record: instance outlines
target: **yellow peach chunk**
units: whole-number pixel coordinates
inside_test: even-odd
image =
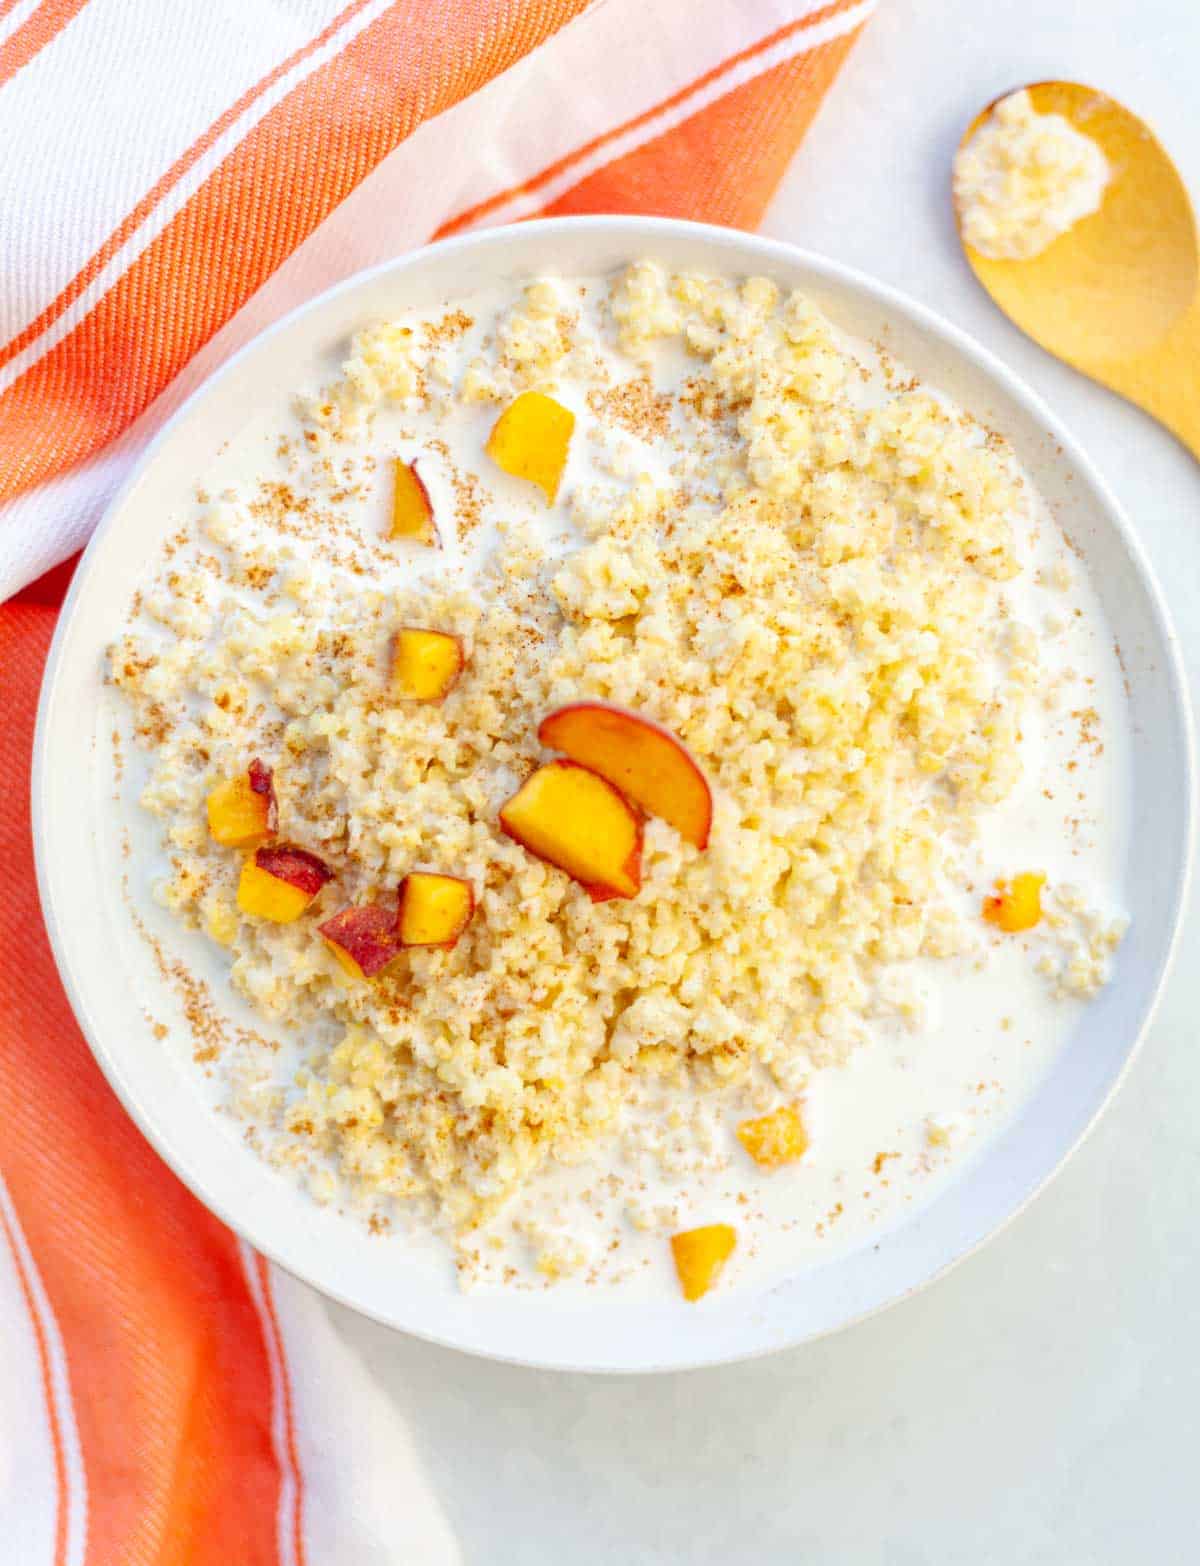
[[[244,913],[275,922],[283,923],[292,922],[302,915],[313,899],[313,894],[303,888],[290,884],[258,866],[250,857],[243,865],[237,892],[238,907]]]
[[[531,852],[566,872],[584,886],[594,901],[636,896],[641,884],[642,819],[618,790],[598,775],[571,761],[559,760],[538,768],[499,812],[502,829]]]
[[[440,540],[435,523],[432,502],[415,463],[396,458],[393,463],[394,477],[391,523],[389,536],[393,539],[409,539],[431,546],[439,546]]]
[[[982,914],[985,921],[1008,933],[1018,933],[1034,928],[1041,920],[1042,914],[1040,893],[1046,878],[1043,873],[1023,872],[1013,877],[1011,884],[1002,879],[995,882],[996,894],[987,896],[983,899]]]
[[[471,919],[474,909],[474,893],[470,882],[458,877],[428,872],[412,872],[403,879],[399,895],[398,932],[400,944],[405,947],[422,946],[453,946]]]
[[[675,1267],[684,1297],[689,1301],[697,1301],[712,1288],[736,1245],[736,1233],[731,1225],[717,1223],[678,1233],[670,1238]]]
[[[446,696],[457,680],[464,666],[465,659],[461,640],[452,634],[424,628],[406,627],[398,631],[393,643],[391,666],[391,689],[394,696],[423,703],[439,702]]]
[[[206,807],[209,830],[214,840],[228,846],[250,846],[268,836],[275,830],[277,814],[272,771],[256,759],[245,772],[219,783],[208,795]]]
[[[332,873],[321,859],[305,850],[286,843],[259,848],[243,866],[238,891],[238,904],[243,912],[277,922],[291,922],[300,916],[331,878]]]
[[[736,1129],[737,1137],[749,1155],[761,1167],[774,1168],[799,1160],[809,1147],[809,1139],[803,1122],[800,1105],[794,1104],[781,1106],[768,1114],[740,1122]]]
[[[519,395],[500,416],[493,428],[486,445],[487,454],[507,473],[537,484],[543,491],[549,504],[554,505],[565,464],[575,422],[575,414],[554,399],[537,391],[527,391]]]

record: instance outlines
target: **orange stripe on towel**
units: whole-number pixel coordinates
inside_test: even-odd
[[[613,144],[647,127],[647,139],[641,146],[658,146],[664,138],[655,136],[653,122],[696,95],[719,84],[720,80],[781,44],[851,8],[858,0],[834,0],[828,5],[776,30],[729,58],[647,110],[586,143],[542,169],[536,175],[473,206],[441,226],[433,238],[443,238],[484,221],[522,195],[535,196],[540,190]],[[690,183],[688,210],[680,215],[712,222],[721,221],[709,208],[709,188],[703,176],[704,165],[726,161],[726,147],[719,141],[704,149],[705,157]],[[559,209],[559,198],[542,209],[538,216],[558,211],[660,211],[654,205],[630,204],[627,192],[626,199],[584,203]],[[828,84],[828,79],[821,84],[803,124],[809,123]],[[797,142],[788,145],[782,162],[785,168]],[[819,80],[819,71],[800,79],[801,83]],[[627,158],[615,158],[612,167],[626,164]],[[847,36],[846,49],[856,36],[858,29]]]
[[[47,1418],[51,1436],[56,1492],[55,1499],[54,1566],[62,1566],[65,1559],[67,1519],[67,1476],[62,1429],[51,1372],[49,1348],[41,1315],[18,1243],[4,1208],[0,1204],[0,1223],[11,1254],[28,1315],[34,1331]]]
[[[856,30],[794,57],[752,79],[668,131],[597,171],[546,206],[540,216],[616,210],[690,218],[696,215],[695,189],[704,189],[704,221],[746,228],[757,226],[776,187],[857,34]]]
[[[263,1256],[255,1255],[255,1264],[269,1329],[274,1343],[279,1375],[279,1394],[282,1400],[285,1456],[293,1481],[292,1515],[290,1521],[296,1566],[305,1566],[306,1559],[304,1541],[303,1513],[304,1507],[303,1474],[299,1460],[295,1410],[286,1346],[278,1319],[269,1264]]]
[[[319,34],[281,63],[239,98],[161,177],[81,269],[40,314],[0,350],[0,366],[7,363],[51,326],[105,267],[160,203],[196,163],[249,108],[282,77],[301,63],[331,38],[367,4],[370,0],[354,0]]]
[[[429,7],[425,0],[401,0],[299,85],[261,120],[83,320],[0,396],[0,503],[91,457],[128,427],[189,360],[363,178],[418,125],[473,92],[583,9],[587,0],[547,0],[536,8],[496,9],[491,0],[461,0],[452,13]]]
[[[59,34],[62,30],[87,4],[89,0],[43,0],[37,8],[0,46],[0,87]],[[0,19],[4,14],[5,8],[0,8]]]
[[[231,1234],[189,1194],[152,1151],[109,1090],[75,1024],[43,932],[34,876],[26,789],[14,787],[0,793],[0,862],[5,866],[6,890],[0,908],[0,1155],[7,1185],[63,1341],[88,1492],[87,1562],[94,1566],[276,1566],[275,1522],[282,1479],[271,1439],[271,1390],[266,1343]],[[0,608],[0,666],[5,670],[5,721],[0,727],[0,777],[28,778],[34,711],[54,614],[47,608],[11,604]]]

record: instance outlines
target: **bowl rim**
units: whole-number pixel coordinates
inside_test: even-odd
[[[107,506],[82,555],[59,614],[45,664],[36,715],[30,782],[31,822],[38,893],[49,942],[72,1012],[100,1069],[124,1109],[170,1170],[212,1214],[273,1262],[329,1299],[385,1326],[439,1346],[522,1367],[595,1374],[665,1373],[738,1363],[831,1336],[921,1292],[1002,1232],[1054,1179],[1087,1139],[1123,1084],[1155,1018],[1179,948],[1183,917],[1191,884],[1196,837],[1196,727],[1181,648],[1161,586],[1121,503],[1090,457],[1039,394],[991,351],[934,309],[861,270],[789,242],[720,226],[672,218],[602,214],[539,219],[467,232],[417,248],[358,271],[298,304],[240,347],[196,387],[147,443]],[[404,1326],[282,1259],[272,1237],[253,1234],[254,1224],[205,1190],[202,1180],[177,1166],[168,1137],[125,1083],[99,1027],[93,1023],[50,890],[51,880],[46,799],[46,751],[51,709],[73,615],[103,543],[117,523],[126,502],[176,430],[224,379],[235,376],[243,362],[310,312],[387,274],[422,266],[431,257],[504,246],[515,233],[546,237],[581,231],[628,235],[630,256],[659,237],[726,247],[732,263],[794,266],[893,309],[922,334],[946,344],[1011,398],[1059,448],[1062,461],[1076,471],[1098,496],[1144,590],[1166,662],[1166,686],[1182,742],[1185,841],[1171,889],[1170,936],[1159,952],[1146,1007],[1122,1059],[1088,1119],[999,1221],[912,1285],[823,1327],[749,1347],[635,1367],[591,1364],[484,1349],[422,1327]]]

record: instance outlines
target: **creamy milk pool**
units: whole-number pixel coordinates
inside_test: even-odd
[[[1021,650],[1020,779],[984,806],[940,876],[939,901],[958,913],[962,949],[882,963],[853,1011],[866,1037],[851,1045],[834,1033],[791,1062],[752,1060],[741,1083],[724,1092],[696,1092],[675,1077],[646,1074],[625,1092],[614,1124],[570,1163],[556,1156],[451,1246],[433,1235],[426,1204],[343,1180],[338,1158],[307,1147],[285,1120],[299,1070],[336,1045],[346,1019],[308,1013],[321,986],[342,1006],[315,937],[294,925],[266,957],[237,955],[245,920],[225,944],[223,870],[196,825],[210,777],[192,750],[166,769],[185,721],[198,721],[230,640],[218,605],[243,604],[261,621],[264,579],[298,578],[286,618],[316,614],[331,636],[347,634],[340,616],[365,590],[420,605],[423,582],[436,582],[440,602],[490,602],[501,529],[527,528],[529,558],[570,561],[601,517],[663,485],[711,513],[739,490],[743,446],[765,496],[782,461],[769,405],[776,367],[759,365],[752,400],[691,420],[688,408],[719,393],[694,385],[721,354],[726,393],[751,371],[737,360],[769,317],[764,297],[712,296],[686,282],[680,299],[651,271],[626,286],[623,323],[608,278],[549,282],[552,308],[517,310],[512,293],[455,301],[427,320],[397,315],[420,345],[401,397],[380,397],[368,426],[331,440],[320,410],[340,411],[315,377],[305,420],[271,409],[196,478],[204,494],[157,582],[144,585],[133,621],[155,667],[128,681],[143,731],[156,704],[167,716],[153,776],[141,751],[121,740],[132,847],[128,871],[131,905],[162,948],[208,987],[182,1009],[201,1033],[197,1078],[209,1099],[314,1193],[381,1231],[379,1244],[421,1248],[435,1267],[456,1258],[464,1287],[578,1289],[613,1283],[633,1292],[673,1288],[668,1236],[699,1224],[730,1223],[738,1237],[721,1289],[773,1278],[870,1241],[924,1204],[1019,1110],[1104,976],[1120,927],[1128,736],[1119,663],[1095,599],[1067,543],[1029,492],[1005,517],[1022,570],[988,598],[979,646],[1008,620],[1036,640],[1036,675]],[[527,385],[548,386],[577,419],[558,505],[491,465],[483,449],[500,409]],[[792,312],[783,331],[797,339],[819,441],[836,441],[839,398],[862,409],[905,395],[902,369]],[[439,524],[440,550],[380,546],[390,514],[389,461],[416,457]],[[758,1170],[731,1133],[737,1122],[786,1101],[799,1103],[811,1145],[799,1163]],[[998,932],[978,915],[996,879],[1030,870],[1046,875],[1045,919],[1025,935]],[[321,690],[288,691],[295,674],[269,675],[259,645],[241,656],[264,708],[274,695],[321,723]],[[563,602],[605,605],[639,588],[623,581],[620,547],[599,558],[604,580],[566,583]],[[819,382],[846,350],[864,365],[852,386],[829,396]],[[249,547],[263,560],[210,576],[204,560]],[[648,841],[669,887],[677,849],[653,825]],[[354,1056],[338,1092],[366,1092],[371,1070]],[[703,998],[688,998],[689,1026],[712,1026]],[[836,453],[810,458],[823,479],[844,469]],[[155,896],[198,928],[184,932],[152,905]],[[155,826],[135,804],[149,777]],[[298,1010],[271,1013],[284,990]],[[989,663],[979,680],[1010,678]],[[678,875],[700,874],[686,852]],[[427,827],[450,841],[458,825]],[[1010,637],[995,642],[1011,664]],[[502,873],[525,874],[510,856]]]

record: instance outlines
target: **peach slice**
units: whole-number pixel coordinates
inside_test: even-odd
[[[537,484],[543,491],[549,504],[554,505],[565,464],[575,422],[575,414],[554,399],[537,391],[527,391],[519,395],[500,416],[493,428],[486,445],[487,454],[507,473]]]
[[[435,521],[432,503],[427,489],[417,469],[416,461],[410,462],[395,457],[393,464],[394,477],[391,521],[389,537],[393,539],[410,539],[429,546],[440,547],[440,539]]]
[[[471,883],[463,878],[428,872],[410,872],[400,885],[397,925],[400,943],[403,947],[436,946],[451,950],[472,918],[475,900]]]
[[[246,772],[218,784],[208,795],[206,804],[209,832],[217,842],[230,846],[251,846],[276,831],[278,815],[272,770],[255,758]]]
[[[459,677],[466,662],[461,639],[450,633],[418,627],[404,627],[397,632],[392,648],[390,681],[392,693],[399,698],[425,703],[436,703],[444,699]]]
[[[532,853],[565,871],[584,886],[594,902],[637,895],[641,882],[642,821],[636,811],[616,788],[592,771],[568,760],[558,760],[539,767],[499,812],[502,829]]]
[[[356,979],[372,978],[397,957],[400,951],[395,907],[373,904],[347,907],[317,927],[344,970]]]
[[[670,1241],[676,1270],[685,1300],[695,1302],[711,1289],[736,1245],[736,1231],[728,1224],[713,1224],[674,1234]]]
[[[1002,879],[995,881],[996,895],[983,898],[982,915],[985,921],[1008,933],[1018,933],[1034,928],[1040,921],[1042,914],[1040,894],[1046,878],[1044,874],[1025,872],[1016,875],[1010,884]]]
[[[544,718],[537,733],[544,746],[557,750],[606,779],[649,814],[660,817],[677,830],[683,838],[701,850],[707,846],[712,821],[712,798],[708,783],[690,752],[669,730],[635,712],[599,701],[582,701],[561,707]]]
[[[763,1116],[743,1121],[736,1126],[736,1135],[748,1154],[761,1168],[775,1168],[799,1160],[807,1150],[809,1141],[802,1117],[800,1104],[782,1106]]]
[[[305,911],[333,874],[318,857],[301,849],[289,846],[262,847],[243,864],[237,894],[237,903],[242,912],[275,922],[293,922]]]

